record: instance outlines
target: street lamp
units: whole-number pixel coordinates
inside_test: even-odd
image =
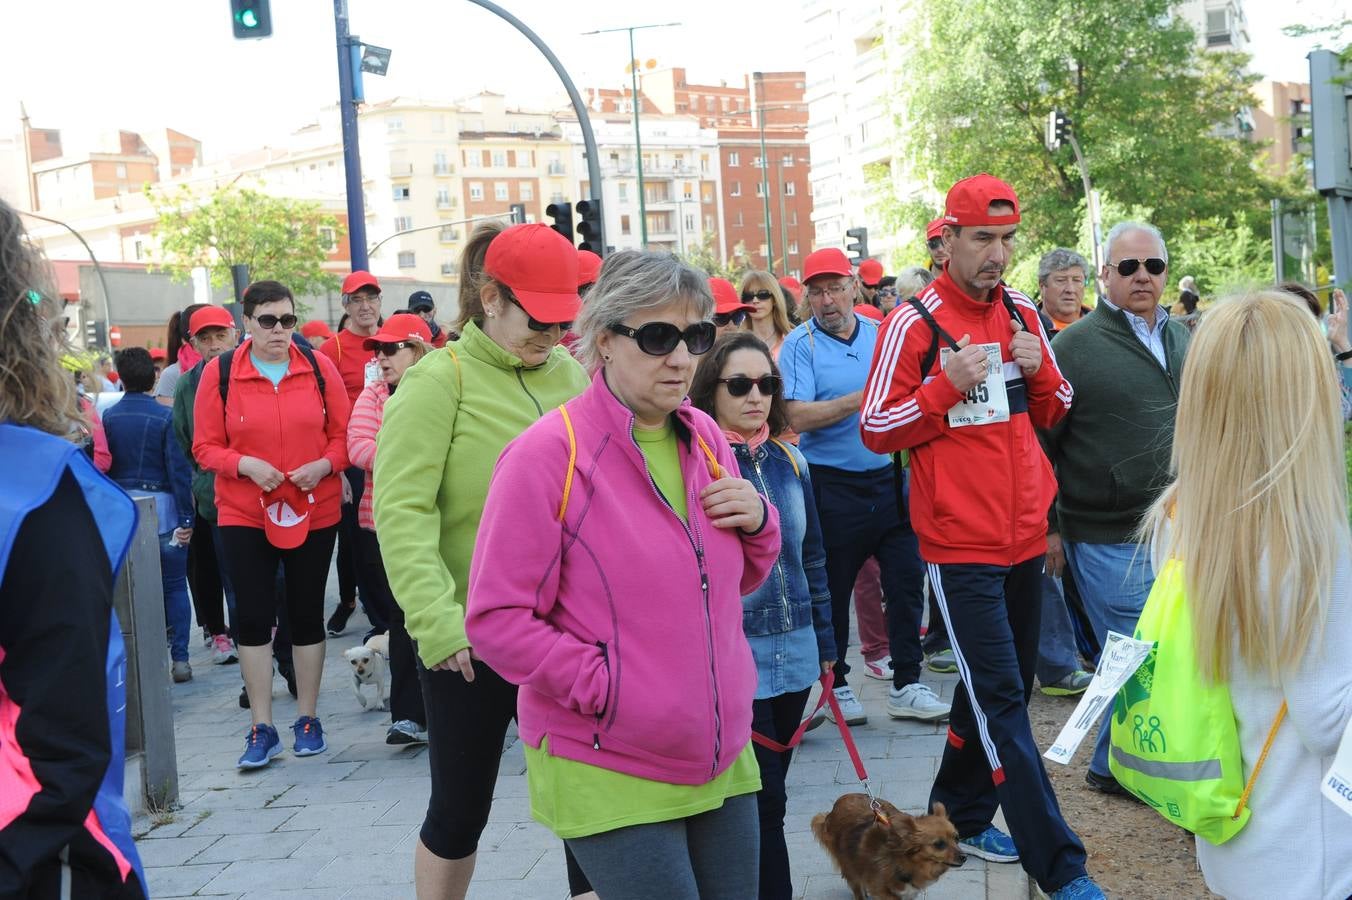
[[[633,104],[636,156],[637,184],[641,232],[641,246],[646,250],[648,238],[641,144],[640,121],[640,101],[637,81],[638,61],[635,55],[633,32],[636,30],[680,26],[679,22],[666,23],[593,30],[582,34],[585,36],[624,31],[628,33],[631,77],[631,99]],[[599,196],[599,184],[593,188],[593,196]]]

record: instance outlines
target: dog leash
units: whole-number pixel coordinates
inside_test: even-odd
[[[880,802],[874,793],[861,757],[832,689],[835,674],[829,670],[820,677],[822,691],[816,705],[806,719],[802,721],[787,743],[780,743],[753,730],[751,738],[754,742],[775,752],[786,752],[799,745],[804,735],[823,706],[828,704],[838,728],[857,777],[864,787],[870,802],[870,807],[876,819],[885,826],[890,824],[888,817],[882,812]]]

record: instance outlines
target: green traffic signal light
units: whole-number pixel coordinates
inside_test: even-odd
[[[258,19],[256,13],[251,9],[247,9],[240,12],[239,19],[243,26],[250,29],[258,27]]]
[[[271,35],[272,29],[269,0],[231,0],[233,33],[236,38],[261,38]]]

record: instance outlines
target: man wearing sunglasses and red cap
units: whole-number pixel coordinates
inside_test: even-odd
[[[1108,630],[1131,635],[1155,577],[1149,553],[1135,541],[1137,525],[1169,481],[1172,439],[1182,371],[1191,333],[1182,322],[1172,319],[1159,301],[1167,279],[1167,249],[1159,231],[1146,223],[1123,222],[1111,228],[1104,247],[1108,258],[1101,272],[1107,295],[1094,310],[1058,335],[1055,345],[1062,371],[1077,387],[1069,415],[1049,434],[1048,451],[1061,482],[1055,513],[1060,534],[1048,551],[1048,569],[1068,565],[1101,646]],[[1090,788],[1110,795],[1123,792],[1108,768],[1108,720],[1105,716],[1086,776]]]
[[[1053,900],[1094,900],[1104,895],[1086,874],[1084,846],[1062,817],[1032,732],[1027,711],[1039,643],[1043,558],[1046,551],[1046,513],[1056,492],[1056,482],[1034,429],[1051,427],[1067,414],[1073,391],[1058,369],[1033,301],[1003,285],[1020,219],[1018,199],[1011,186],[985,173],[959,181],[948,193],[941,235],[949,257],[942,274],[917,297],[902,305],[883,323],[862,403],[861,424],[864,445],[877,452],[911,450],[913,519],[938,605],[947,626],[962,685],[953,700],[948,739],[929,801],[944,803],[966,853],[993,862],[1018,862]],[[1013,837],[991,824],[997,806],[1001,807]]]

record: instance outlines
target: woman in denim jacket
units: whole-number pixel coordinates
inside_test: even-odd
[[[753,707],[753,730],[782,743],[790,739],[802,717],[812,685],[833,664],[835,653],[823,544],[806,461],[796,448],[777,438],[788,426],[779,372],[767,346],[751,332],[736,332],[723,336],[701,363],[690,388],[691,403],[714,418],[730,441],[742,474],[777,507],[781,524],[782,548],[769,577],[759,589],[743,598],[743,626],[757,665],[758,681]],[[785,779],[792,751],[780,753],[755,745],[763,783],[758,798],[760,821],[760,898],[776,900],[793,896],[783,825],[786,806]]]

